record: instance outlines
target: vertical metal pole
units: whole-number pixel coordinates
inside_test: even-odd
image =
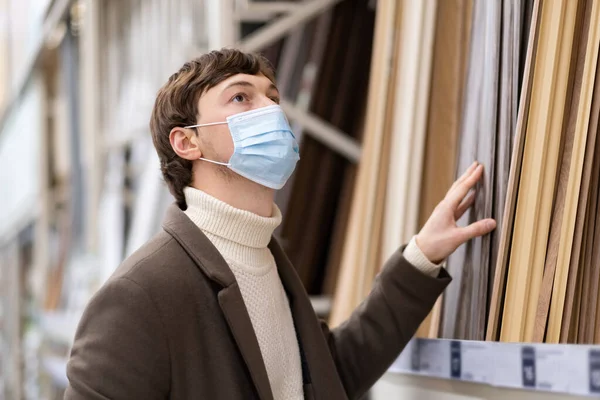
[[[220,49],[227,46],[231,46],[237,42],[239,35],[239,23],[235,17],[235,9],[234,0],[206,0],[207,13],[208,39],[208,46],[210,50]]]
[[[71,210],[72,236],[71,240],[77,250],[81,250],[83,243],[82,238],[84,227],[84,217],[85,207],[83,203],[85,198],[84,181],[82,169],[80,130],[80,107],[79,100],[81,97],[79,91],[79,69],[78,44],[77,39],[69,28],[61,46],[63,82],[66,84],[66,91],[68,100],[69,130],[70,144],[70,156],[72,169],[71,174],[72,177],[70,187],[72,205]],[[87,93],[88,97],[92,93]]]
[[[82,147],[85,190],[87,195],[85,207],[87,220],[85,236],[86,241],[85,248],[94,252],[98,245],[98,213],[102,182],[102,165],[101,158],[102,146],[99,114],[101,93],[98,85],[100,68],[99,52],[100,8],[106,6],[105,1],[97,0],[83,0],[84,12],[79,42],[81,59],[81,83],[79,87],[81,91],[81,119]]]

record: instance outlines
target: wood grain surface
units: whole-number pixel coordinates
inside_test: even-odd
[[[580,188],[590,114],[598,54],[598,47],[600,43],[600,4],[594,0],[592,4],[582,85],[581,96],[579,103],[575,136],[573,148],[565,208],[561,230],[561,237],[557,263],[557,269],[554,284],[546,341],[552,343],[560,341],[564,343],[567,339],[573,299],[573,289],[568,290],[567,280],[577,281],[577,265],[573,265],[571,272],[569,270]],[[568,322],[563,324],[563,320]]]
[[[565,102],[569,78],[572,43],[577,7],[577,2],[563,1],[542,4],[539,46],[534,73],[534,82],[532,90],[532,99],[523,158],[523,166],[517,204],[505,303],[501,334],[502,341],[526,341],[533,336],[533,322],[536,308],[542,280],[558,160]]]
[[[330,326],[337,326],[347,318],[358,304],[357,295],[360,289],[358,279],[363,269],[367,250],[372,244],[369,239],[371,223],[370,218],[374,211],[373,207],[376,201],[379,166],[377,162],[382,151],[387,95],[389,87],[390,65],[393,55],[393,41],[395,37],[395,25],[397,14],[397,2],[392,0],[381,0],[377,6],[373,47],[371,61],[367,108],[361,160],[359,165],[346,236],[340,266],[340,272],[330,318]]]
[[[566,112],[562,143],[560,167],[557,177],[557,187],[552,214],[548,246],[540,294],[538,300],[534,323],[533,341],[540,342],[544,341],[557,261],[563,216],[574,141],[584,67],[586,44],[586,37],[581,33],[589,24],[585,7],[580,7],[576,22],[573,46],[578,50],[572,52],[572,64],[575,70],[572,81],[569,86],[566,104]]]
[[[533,84],[533,75],[538,46],[540,21],[542,0],[535,0],[532,8],[530,29],[528,29],[529,35],[527,42],[527,50],[523,70],[522,88],[520,93],[519,108],[515,137],[512,148],[511,163],[507,186],[507,191],[501,229],[498,256],[496,263],[492,292],[490,302],[486,340],[498,340],[501,326],[502,311],[511,245],[516,207],[516,203],[520,180],[524,147],[531,100],[531,95]]]

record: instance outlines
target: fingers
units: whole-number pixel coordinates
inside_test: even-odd
[[[474,238],[482,236],[487,234],[493,231],[496,227],[496,221],[493,219],[484,219],[469,225],[463,228],[458,228],[458,236],[461,244],[466,242]]]
[[[471,174],[454,187],[448,194],[446,198],[450,206],[454,209],[458,208],[460,204],[463,200],[469,191],[472,189],[482,176],[483,172],[483,165],[479,164],[471,173]]]
[[[459,184],[465,179],[472,174],[472,173],[479,164],[476,160],[463,174],[463,175],[458,178],[453,184],[450,189],[449,192],[451,191]]]
[[[472,192],[463,200],[455,211],[454,217],[457,222],[474,203],[476,198],[476,192]]]

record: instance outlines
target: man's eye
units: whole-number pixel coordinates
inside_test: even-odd
[[[233,102],[242,102],[246,100],[246,96],[245,95],[240,93],[241,94],[236,94],[232,99]]]

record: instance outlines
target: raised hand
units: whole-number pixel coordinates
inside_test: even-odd
[[[436,208],[416,238],[417,245],[428,259],[435,263],[440,263],[455,251],[462,244],[476,237],[488,234],[496,228],[496,222],[492,219],[485,219],[477,221],[466,227],[458,227],[457,222],[461,217],[472,205],[475,199],[475,193],[471,191],[483,175],[483,166],[475,161],[468,169],[452,186],[442,201]]]

